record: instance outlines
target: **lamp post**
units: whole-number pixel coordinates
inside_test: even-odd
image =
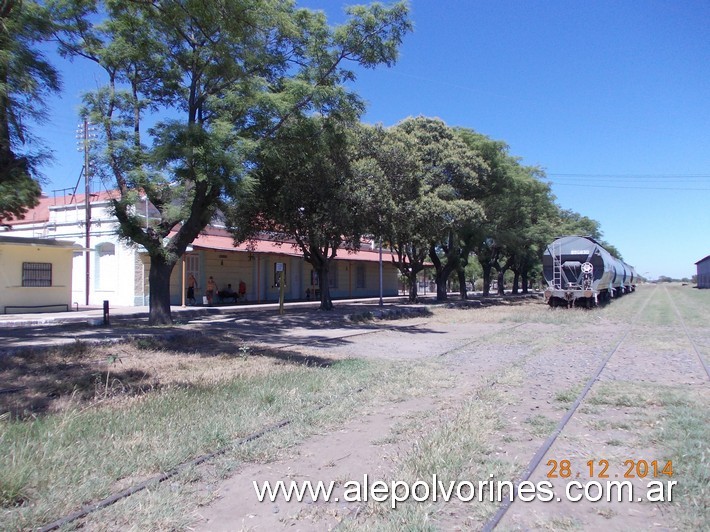
[[[188,245],[185,251],[182,256],[182,297],[181,304],[182,302],[182,307],[186,307],[186,254],[192,252],[193,250],[192,246]]]
[[[379,306],[383,306],[383,273],[382,250],[382,239],[380,236],[379,245]]]

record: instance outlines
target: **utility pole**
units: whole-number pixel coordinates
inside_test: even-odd
[[[89,144],[92,139],[92,127],[86,117],[77,129],[77,140],[81,141],[81,146],[77,148],[79,151],[83,150],[84,156],[85,197],[85,294],[85,304],[89,306],[90,294],[90,237],[91,217],[90,194],[90,169]]]

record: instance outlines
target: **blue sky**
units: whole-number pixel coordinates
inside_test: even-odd
[[[400,60],[394,68],[359,71],[354,87],[369,104],[363,121],[391,125],[407,117],[421,115],[439,117],[452,126],[467,127],[506,142],[523,163],[544,167],[560,205],[600,221],[605,239],[614,244],[639,273],[651,276],[689,277],[695,273],[694,262],[710,254],[710,41],[710,3],[704,0],[666,1],[636,1],[414,0],[410,3],[415,30],[402,45]],[[65,75],[62,99],[52,100],[49,123],[35,131],[55,153],[55,162],[45,168],[45,192],[76,185],[83,160],[73,140],[81,91],[94,89],[99,81],[85,62],[58,63]],[[337,0],[300,0],[301,6],[325,10],[333,24],[343,20],[343,7],[350,3]]]

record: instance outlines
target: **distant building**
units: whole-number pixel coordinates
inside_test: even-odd
[[[695,263],[697,268],[697,288],[710,288],[710,254],[702,259]]]
[[[70,295],[62,298],[83,305],[100,306],[105,299],[115,306],[141,306],[149,304],[149,275],[150,260],[146,251],[141,246],[129,245],[117,237],[118,222],[112,211],[111,199],[115,194],[103,192],[90,195],[88,211],[83,195],[42,198],[38,206],[28,212],[23,220],[13,220],[6,223],[5,242],[18,237],[44,241],[61,239],[75,245],[68,250],[72,268],[66,269],[72,277],[64,282]],[[279,297],[278,277],[281,271],[286,275],[285,300],[305,300],[319,298],[318,276],[291,242],[265,240],[235,246],[232,237],[224,227],[210,225],[195,239],[171,274],[171,305],[180,305],[183,301],[184,280],[192,274],[197,281],[196,298],[201,304],[208,277],[213,277],[220,290],[238,286],[242,280],[247,286],[246,299],[251,302],[276,302]],[[330,269],[329,285],[332,298],[356,298],[373,297],[379,294],[379,248],[370,241],[363,241],[359,251],[340,250]],[[398,295],[398,270],[393,266],[391,252],[383,249],[383,296]],[[147,200],[137,208],[137,214],[149,221],[160,215]],[[86,219],[90,219],[88,235],[86,229]]]

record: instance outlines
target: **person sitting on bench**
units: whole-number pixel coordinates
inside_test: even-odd
[[[232,290],[232,283],[228,284],[226,289],[218,292],[219,297],[221,302],[223,302],[227,299],[233,299],[234,303],[237,303],[238,298],[238,294]]]

